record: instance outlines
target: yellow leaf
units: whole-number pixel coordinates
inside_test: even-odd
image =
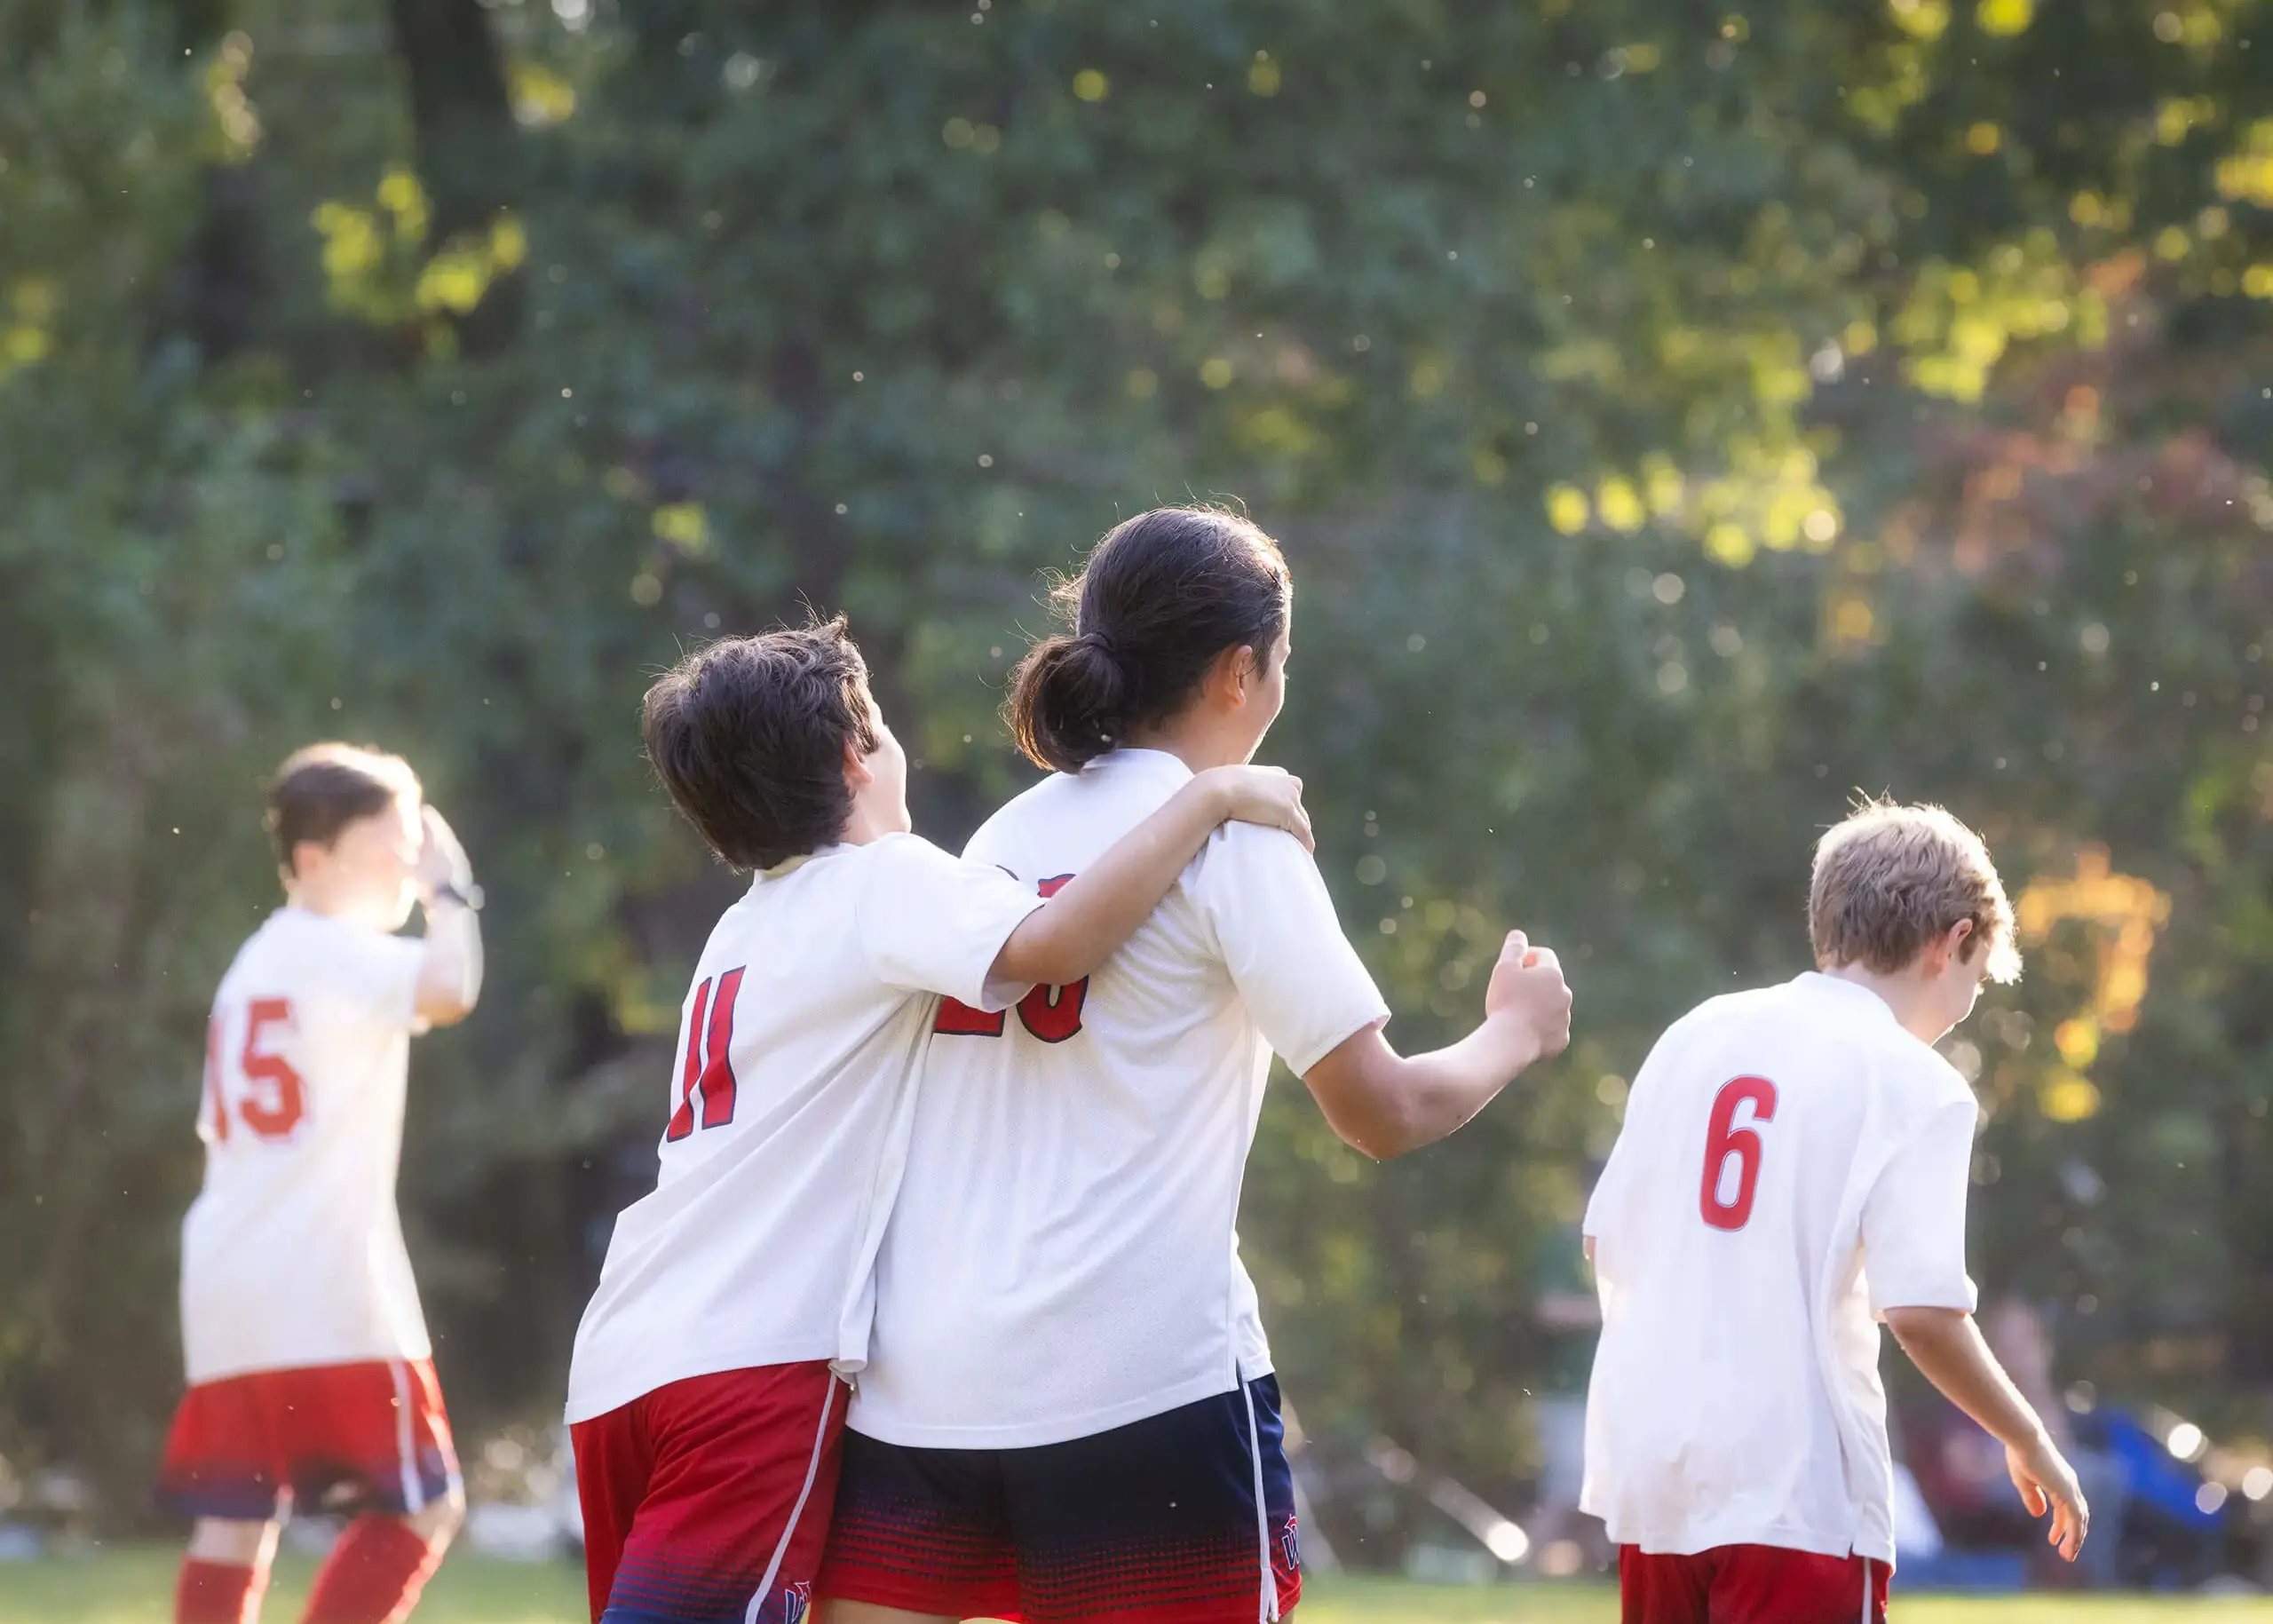
[[[1949,19],[1949,8],[1946,0],[1889,0],[1890,9],[1897,26],[1914,38],[1928,41],[1937,39],[1945,31]]]
[[[700,502],[689,501],[661,505],[653,510],[651,519],[651,528],[656,536],[689,552],[701,551],[708,543],[709,535],[706,510]]]
[[[36,327],[17,325],[0,330],[0,355],[12,366],[28,366],[44,359],[52,347],[49,333]]]
[[[527,239],[525,231],[517,218],[509,213],[500,216],[492,227],[489,242],[489,255],[493,265],[502,271],[510,271],[524,262],[527,252]]]
[[[487,255],[458,249],[438,255],[423,268],[414,290],[414,302],[420,310],[431,312],[448,311],[461,315],[471,312],[479,304],[492,278]]]
[[[1743,568],[1755,555],[1756,548],[1752,537],[1739,525],[1724,520],[1709,527],[1703,540],[1707,555],[1724,566],[1733,568]]]
[[[563,123],[574,113],[576,99],[574,90],[567,81],[542,63],[516,59],[508,67],[509,91],[516,120],[527,128],[544,128]]]
[[[1645,519],[1643,504],[1632,484],[1623,478],[1613,477],[1603,482],[1596,492],[1596,508],[1604,524],[1620,533],[1631,533],[1640,528]]]
[[[415,171],[397,165],[384,172],[375,194],[380,204],[397,218],[398,229],[413,237],[423,237],[429,203]],[[408,223],[416,222],[416,232],[408,230]]]
[[[1590,510],[1588,496],[1575,487],[1566,484],[1556,484],[1546,492],[1545,505],[1549,524],[1557,531],[1565,535],[1574,535],[1583,529],[1588,522]]]
[[[2096,1114],[2102,1105],[2101,1092],[2090,1081],[2066,1070],[2055,1069],[2039,1088],[2038,1097],[2042,1115],[2055,1122],[2072,1123],[2087,1120]]]
[[[1984,32],[1993,36],[2016,36],[2025,31],[2032,21],[2033,0],[1980,0],[1976,14],[1976,23]]]
[[[2080,1071],[2089,1066],[2097,1057],[2101,1046],[2097,1025],[2087,1017],[2078,1017],[2060,1023],[2055,1032],[2055,1042],[2063,1060],[2071,1067]]]
[[[1251,93],[1260,97],[1273,97],[1279,91],[1281,82],[1281,70],[1279,63],[1265,51],[1258,51],[1248,73],[1247,83]]]

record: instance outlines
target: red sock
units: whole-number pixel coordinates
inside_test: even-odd
[[[352,1522],[319,1570],[303,1619],[303,1624],[394,1624],[408,1615],[443,1552],[396,1517],[367,1515]]]
[[[216,1563],[186,1557],[178,1573],[175,1606],[175,1624],[257,1624],[267,1576],[265,1568]]]

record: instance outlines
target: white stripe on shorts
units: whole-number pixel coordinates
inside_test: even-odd
[[[804,1479],[762,1580],[745,1609],[744,1624],[756,1624],[778,1577],[801,1517],[815,1483],[826,1444],[837,1379],[832,1374],[828,1382],[820,1420]]]
[[[407,1366],[399,1359],[388,1362],[394,1391],[396,1435],[400,1484],[406,1516],[416,1516],[424,1509],[425,1500],[416,1454],[411,1386]]]
[[[1250,1381],[1242,1376],[1240,1385],[1247,1413],[1260,1563],[1259,1624],[1275,1624],[1280,1616],[1271,1549],[1259,1432]]]

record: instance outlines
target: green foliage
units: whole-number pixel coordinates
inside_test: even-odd
[[[923,7],[126,0],[12,8],[0,37],[0,1452],[86,1462],[130,1505],[174,1393],[172,1227],[197,1177],[190,1122],[205,998],[273,890],[255,815],[258,774],[313,734],[374,738],[409,754],[467,837],[492,899],[492,988],[474,1023],[421,1045],[404,1196],[447,1380],[472,1427],[554,1404],[598,1224],[637,1185],[688,958],[726,891],[647,787],[632,725],[646,675],[693,638],[846,606],[915,755],[919,824],[952,840],[1023,780],[991,711],[1052,569],[1116,518],[1157,501],[1236,494],[1288,544],[1301,584],[1294,698],[1272,751],[1308,778],[1327,875],[1415,1046],[1471,1019],[1498,933],[1516,923],[1560,947],[1579,990],[1579,1041],[1443,1149],[1378,1168],[1338,1145],[1291,1084],[1269,1104],[1244,1228],[1295,1407],[1329,1446],[1385,1434],[1511,1504],[1532,1463],[1527,1404],[1550,1359],[1530,1306],[1653,1034],[1702,995],[1802,967],[1806,849],[1856,787],[1942,798],[1987,829],[2013,883],[2073,875],[2087,844],[2169,897],[2138,1022],[2078,1061],[2055,1038],[2103,992],[2096,925],[2063,923],[1965,1039],[1987,1109],[1976,1237],[1983,1283],[2054,1304],[2071,1374],[2189,1406],[2262,1386],[2273,1339],[2272,1075],[2273,773],[2260,732],[2272,573],[2265,51],[2253,5],[1951,6],[1779,4],[1718,18],[1642,0],[1472,8],[999,0],[970,12]]]

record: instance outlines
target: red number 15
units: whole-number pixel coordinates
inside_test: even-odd
[[[305,1113],[305,1091],[302,1077],[283,1055],[263,1048],[267,1027],[293,1028],[295,1019],[289,1001],[281,998],[254,998],[247,1003],[244,1040],[238,1066],[248,1085],[236,1113],[256,1138],[289,1139]],[[206,1071],[215,1143],[226,1143],[229,1131],[229,1114],[221,1058],[224,1020],[218,1013],[209,1027]]]
[[[1757,1076],[1742,1076],[1727,1082],[1716,1096],[1709,1120],[1700,1192],[1700,1211],[1707,1224],[1729,1232],[1741,1230],[1749,1221],[1756,1195],[1763,1148],[1762,1137],[1753,1127],[1735,1127],[1737,1107],[1748,1101],[1754,1107],[1752,1120],[1754,1124],[1773,1121],[1778,1095],[1773,1082]],[[1730,1158],[1738,1161],[1737,1185],[1733,1200],[1723,1201],[1722,1194]]]

